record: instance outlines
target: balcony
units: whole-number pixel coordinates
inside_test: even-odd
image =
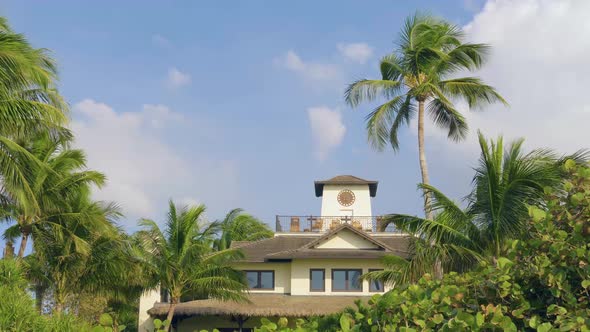
[[[322,233],[335,228],[344,223],[347,223],[360,230],[377,233],[379,232],[396,233],[401,232],[396,229],[394,225],[385,225],[384,220],[382,216],[290,216],[276,215],[276,233],[303,233],[307,232],[318,233]]]

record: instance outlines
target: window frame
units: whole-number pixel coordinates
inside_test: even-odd
[[[363,280],[359,278],[360,285],[360,289],[351,289],[350,286],[349,272],[352,271],[357,272],[361,275],[363,274],[363,270],[361,269],[355,268],[352,268],[348,269],[331,269],[331,286],[332,292],[363,292],[364,287],[363,283],[364,284]],[[342,271],[346,272],[345,273],[345,285],[346,289],[344,290],[338,290],[334,289],[334,273],[336,272],[340,272]]]
[[[309,290],[311,292],[325,292],[326,290],[326,273],[325,269],[313,268],[315,269],[310,269],[309,285],[310,283]],[[322,272],[322,289],[314,289],[313,286],[312,278],[313,272],[317,272],[320,271]]]
[[[372,293],[380,293],[385,291],[384,283],[382,281],[378,281],[381,283],[382,289],[383,290],[373,290],[372,287],[372,281],[369,281],[369,292]],[[385,269],[378,269],[374,268],[376,269],[369,269],[368,272],[371,272],[382,271]]]
[[[275,290],[275,271],[273,270],[243,270],[247,279],[247,274],[250,273],[257,273],[257,283],[262,286],[262,273],[265,272],[270,272],[272,276],[272,288],[251,288],[249,284],[247,289],[256,291],[257,290]]]

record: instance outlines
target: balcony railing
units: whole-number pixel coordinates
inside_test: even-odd
[[[399,232],[393,224],[386,225],[382,216],[292,216],[276,215],[276,232],[288,233],[311,232],[319,233],[328,231],[335,228],[344,223],[346,223],[360,230],[368,232]]]

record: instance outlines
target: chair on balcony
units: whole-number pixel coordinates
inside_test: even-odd
[[[355,220],[352,221],[352,227],[353,227],[359,230],[362,230],[362,225],[360,221],[355,219]]]
[[[323,228],[323,223],[324,223],[322,218],[314,218],[314,220],[312,220],[311,231],[314,232],[321,232]]]
[[[300,218],[298,217],[291,217],[290,224],[290,232],[300,232]]]
[[[331,222],[330,226],[330,230],[332,230],[336,228],[340,225],[341,225],[341,221],[339,220],[333,219]]]

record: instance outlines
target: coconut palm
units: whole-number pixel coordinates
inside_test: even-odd
[[[76,193],[68,196],[67,205],[60,213],[49,217],[48,222],[38,224],[33,228],[34,242],[34,252],[31,259],[25,260],[25,264],[28,268],[28,274],[43,275],[46,279],[46,284],[51,291],[54,304],[53,312],[60,313],[65,309],[67,303],[76,295],[84,291],[91,291],[97,294],[107,294],[112,284],[122,282],[120,277],[129,266],[120,254],[125,248],[121,231],[113,222],[121,215],[117,206],[111,203],[96,202],[92,200],[90,186],[86,186],[78,189]],[[35,264],[29,265],[30,261]]]
[[[27,187],[25,183],[30,169],[27,165],[38,161],[25,149],[15,141],[42,132],[49,132],[54,136],[70,136],[69,131],[62,127],[68,122],[68,107],[55,88],[57,73],[55,61],[49,56],[47,50],[33,48],[23,35],[13,32],[10,28],[5,18],[0,17],[0,174],[3,186],[21,187],[23,196],[29,200],[33,194],[32,189]]]
[[[435,217],[430,219],[398,214],[386,216],[387,222],[394,223],[398,228],[415,236],[411,245],[412,256],[410,260],[405,260],[398,257],[391,257],[384,259],[387,270],[367,274],[366,277],[400,283],[414,281],[426,273],[435,273],[435,262],[441,262],[444,271],[462,271],[471,267],[479,260],[491,258],[493,261],[502,254],[509,240],[528,237],[527,219],[529,206],[542,206],[544,202],[544,190],[548,187],[554,187],[561,182],[560,166],[566,158],[572,158],[580,162],[587,160],[587,154],[580,152],[572,156],[560,158],[548,149],[539,149],[526,153],[522,150],[523,139],[515,141],[505,149],[502,138],[495,141],[488,141],[479,132],[479,140],[481,154],[473,181],[473,190],[466,198],[467,207],[463,208],[432,186],[423,184],[419,187],[432,196],[430,210]]]
[[[18,185],[9,184],[15,174],[3,174],[3,180],[7,180],[2,189],[3,199],[8,203],[6,207],[8,219],[16,221],[16,225],[7,229],[4,237],[11,239],[21,236],[20,248],[18,252],[18,257],[23,258],[29,237],[38,233],[35,229],[46,230],[46,226],[59,228],[63,227],[58,223],[51,222],[65,216],[72,218],[77,217],[76,212],[68,211],[69,198],[76,198],[80,195],[80,191],[91,185],[101,186],[105,181],[105,176],[101,173],[86,169],[86,157],[82,150],[68,148],[69,142],[67,138],[61,137],[57,139],[52,138],[48,133],[43,133],[30,142],[27,147],[28,153],[36,160],[23,163],[23,167],[27,168],[29,172]]]
[[[217,250],[222,250],[230,248],[231,242],[234,241],[254,241],[272,237],[273,233],[270,229],[267,224],[249,214],[244,213],[242,209],[237,208],[230,211],[220,223],[220,227],[222,232],[219,239],[214,240],[214,248]]]
[[[181,297],[188,294],[197,295],[202,298],[215,298],[223,300],[244,300],[243,292],[247,287],[243,273],[232,268],[231,264],[242,256],[240,252],[232,249],[217,251],[212,250],[213,237],[219,229],[218,223],[206,223],[203,219],[204,205],[178,207],[170,200],[168,213],[163,231],[154,221],[147,219],[141,219],[140,224],[144,229],[137,234],[146,253],[145,257],[149,264],[148,274],[154,275],[161,288],[166,289],[170,295],[170,305],[167,317],[168,322],[172,322],[176,305],[181,301]]]
[[[67,123],[67,106],[55,88],[55,83],[57,79],[57,70],[55,62],[49,55],[47,50],[33,48],[23,35],[13,32],[10,28],[5,18],[0,16],[0,136],[26,136],[33,131],[53,129]]]
[[[417,115],[419,160],[423,184],[430,184],[425,152],[424,133],[424,117],[427,110],[436,125],[447,131],[448,137],[455,141],[464,139],[468,131],[468,125],[463,115],[457,109],[453,101],[463,98],[471,109],[498,101],[507,104],[492,86],[484,84],[478,77],[469,77],[453,78],[458,72],[476,70],[482,66],[489,47],[485,44],[464,43],[464,33],[458,26],[431,17],[416,15],[407,19],[401,33],[397,51],[384,57],[380,63],[381,79],[372,80],[364,79],[352,83],[345,92],[345,99],[350,106],[356,107],[363,101],[374,101],[381,97],[388,100],[366,116],[368,138],[373,147],[381,150],[389,143],[396,152],[399,147],[398,134],[401,127],[408,125],[411,119]],[[430,195],[425,192],[425,210],[427,219],[433,218],[426,208],[429,204]]]

